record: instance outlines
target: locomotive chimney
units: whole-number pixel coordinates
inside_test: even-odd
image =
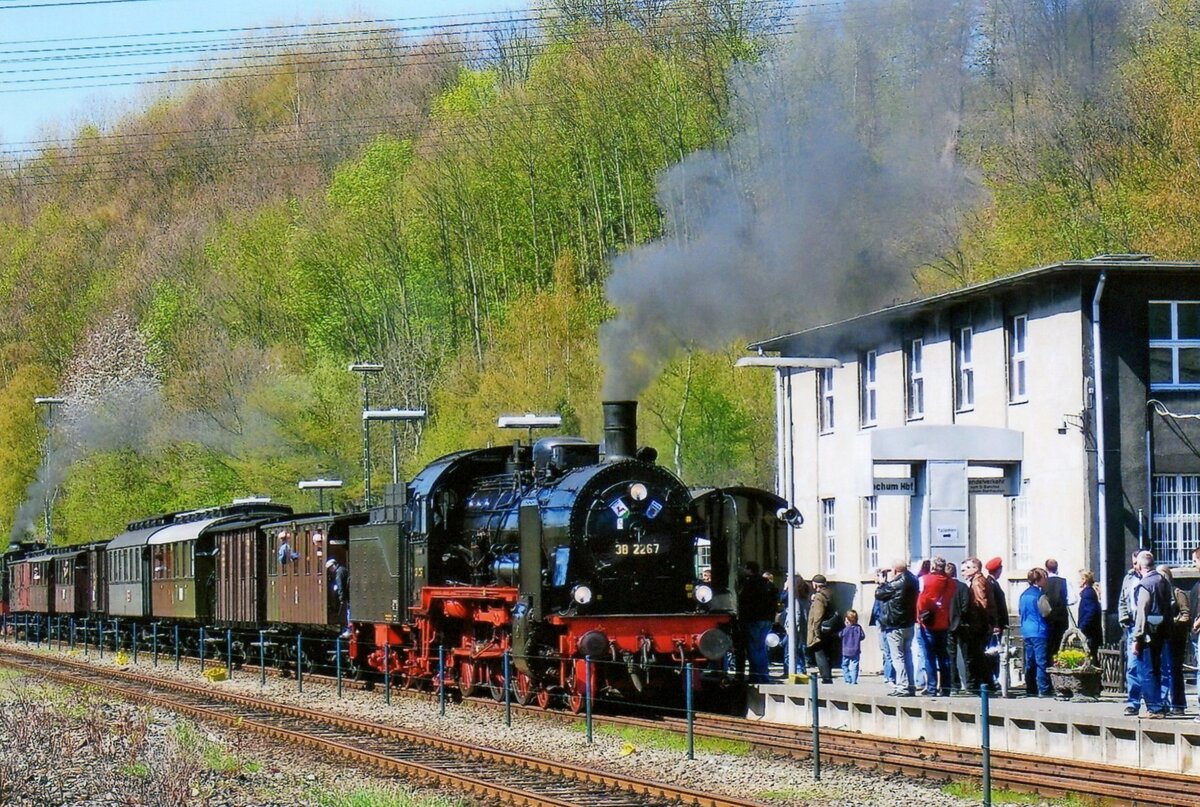
[[[612,462],[634,458],[636,450],[637,432],[637,401],[610,401],[602,403],[604,418],[604,462]]]

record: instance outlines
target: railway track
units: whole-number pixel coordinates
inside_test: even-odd
[[[1052,797],[1074,794],[1113,803],[1191,807],[1200,803],[1200,777],[1156,771],[1152,772],[1056,758],[991,751],[992,785]],[[935,780],[979,780],[982,774],[982,753],[978,749],[953,745],[902,740],[822,728],[821,733],[821,755],[824,762]],[[758,751],[807,759],[812,756],[812,729],[711,714],[697,714],[693,723],[696,736],[745,742]],[[600,725],[643,728],[682,733],[687,730],[684,718],[662,716],[597,715],[594,719]],[[513,705],[512,711],[548,720],[577,724],[581,717],[569,712]],[[503,709],[503,704],[480,698],[471,700],[477,707]],[[333,677],[305,674],[305,682],[333,684]],[[435,698],[428,692],[397,690],[396,696]],[[87,662],[68,662],[85,667]],[[270,708],[293,709],[272,704]],[[325,719],[329,714],[313,712]]]
[[[678,804],[696,807],[758,807],[761,803],[716,795],[671,785],[454,741],[434,735],[212,689],[42,654],[31,654],[4,647],[0,649],[0,665],[74,686],[87,686],[130,700],[169,709],[203,720],[216,721],[415,778],[449,787],[481,800],[534,807],[667,807]]]

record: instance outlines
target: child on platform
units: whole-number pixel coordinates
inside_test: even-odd
[[[858,613],[853,610],[847,610],[845,617],[845,625],[841,631],[843,680],[847,683],[855,685],[858,681],[861,644],[865,637],[864,629],[858,624]]]

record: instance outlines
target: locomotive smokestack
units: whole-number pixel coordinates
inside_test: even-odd
[[[602,403],[604,418],[604,462],[612,462],[634,458],[636,450],[637,432],[637,401],[609,401]]]

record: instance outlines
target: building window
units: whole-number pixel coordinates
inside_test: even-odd
[[[924,388],[923,353],[923,339],[913,339],[907,343],[905,354],[906,378],[906,415],[909,420],[919,419],[923,417],[925,412]]]
[[[834,428],[834,389],[833,385],[834,373],[833,368],[823,368],[818,371],[819,389],[819,427],[821,433],[831,433]]]
[[[834,498],[821,499],[821,509],[822,517],[821,526],[825,549],[825,570],[832,570],[836,568],[836,537],[835,502]]]
[[[1028,400],[1027,384],[1027,315],[1017,315],[1010,320],[1008,337],[1009,357],[1009,401],[1013,403],[1024,402]]]
[[[974,395],[975,391],[973,361],[973,330],[969,327],[959,329],[954,345],[956,378],[955,385],[955,405],[956,411],[967,411],[974,409]]]
[[[878,496],[872,496],[863,498],[864,555],[866,572],[872,572],[880,567],[879,546]]]
[[[1200,302],[1152,301],[1149,305],[1149,337],[1150,383],[1151,389],[1200,389]]]
[[[1157,475],[1153,476],[1153,512],[1152,516],[1153,552],[1158,562],[1174,566],[1185,566],[1191,563],[1191,551],[1200,541],[1200,475]]]
[[[860,359],[860,426],[865,427],[875,426],[877,420],[877,353],[872,350],[862,355]]]
[[[1021,495],[1010,498],[1010,544],[1012,548],[1013,561],[1018,569],[1028,569],[1037,564],[1033,557],[1033,550],[1030,543],[1028,525],[1028,501],[1027,494],[1023,488]]]

